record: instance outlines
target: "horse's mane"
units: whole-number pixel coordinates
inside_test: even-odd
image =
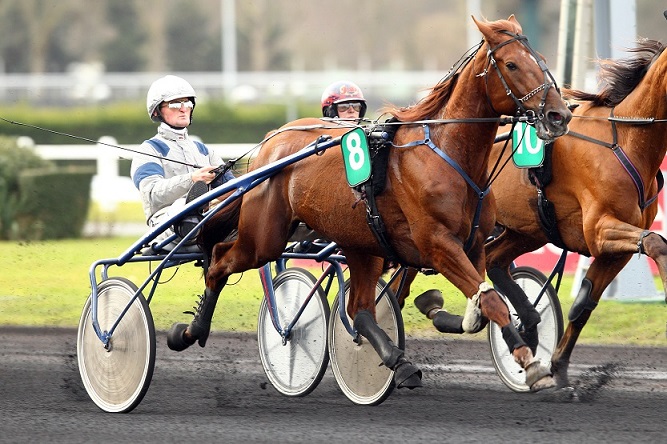
[[[428,119],[436,116],[448,101],[452,91],[459,77],[459,72],[445,78],[433,87],[428,95],[421,99],[418,103],[408,107],[402,107],[388,106],[383,108],[381,112],[391,114],[395,117],[404,122],[410,122]]]
[[[475,56],[484,42],[484,39],[480,43],[467,51],[452,68],[448,74],[430,90],[429,94],[423,98],[417,103],[408,107],[386,106],[382,109],[382,113],[389,113],[400,120],[405,122],[423,120],[435,117],[447,103],[463,69]],[[498,20],[493,22],[487,22],[494,32],[498,32],[509,31],[516,34],[521,34],[521,29],[508,20]]]
[[[567,98],[589,101],[595,106],[601,106],[612,107],[617,105],[630,94],[644,77],[653,61],[664,51],[665,45],[658,41],[647,39],[637,40],[637,47],[629,49],[628,52],[637,53],[635,57],[617,60],[607,59],[599,61],[600,71],[598,78],[604,85],[603,89],[597,94],[571,89],[563,89],[563,95]]]

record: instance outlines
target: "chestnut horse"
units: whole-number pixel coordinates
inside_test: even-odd
[[[493,227],[495,213],[492,200],[481,200],[478,188],[486,184],[488,156],[502,115],[526,114],[534,119],[540,138],[549,139],[565,134],[571,115],[543,60],[529,46],[514,16],[506,20],[491,22],[473,20],[484,37],[479,46],[464,57],[461,63],[421,101],[413,107],[392,111],[402,121],[389,154],[386,187],[376,200],[390,246],[401,263],[432,268],[443,274],[469,298],[477,296],[482,314],[505,328],[509,346],[517,362],[529,372],[536,387],[553,385],[550,373],[533,355],[511,324],[507,307],[484,278],[484,239]],[[364,199],[346,184],[343,159],[339,150],[332,149],[293,163],[220,210],[203,227],[198,240],[210,258],[205,290],[192,323],[174,325],[168,336],[168,345],[175,350],[181,350],[198,341],[200,346],[205,346],[216,301],[230,275],[259,267],[280,257],[290,236],[301,221],[340,246],[345,254],[350,274],[350,295],[347,311],[357,332],[375,348],[384,364],[395,371],[394,379],[397,386],[412,388],[421,386],[421,373],[375,322],[375,289],[388,253],[377,241],[367,222],[365,205],[356,205]],[[350,122],[324,121],[317,119],[301,119],[287,124],[265,142],[251,166],[254,170],[296,152],[322,136],[338,137],[350,130]],[[225,241],[228,233],[238,228],[237,240]],[[473,240],[467,256],[463,246],[469,237]]]
[[[579,101],[570,126],[570,133],[554,142],[551,163],[552,181],[541,190],[555,210],[551,223],[541,224],[538,212],[538,193],[529,179],[529,170],[507,166],[492,185],[497,204],[497,223],[504,229],[501,235],[487,245],[486,258],[488,275],[517,308],[524,324],[535,329],[540,316],[525,301],[525,293],[510,280],[509,267],[515,258],[551,242],[564,249],[595,258],[585,276],[568,316],[569,324],[552,357],[552,370],[558,387],[568,386],[568,367],[572,351],[581,332],[605,289],[634,254],[645,254],[655,261],[664,285],[667,289],[667,243],[662,236],[649,230],[659,208],[655,199],[662,185],[660,167],[667,150],[667,52],[664,45],[655,41],[643,40],[632,51],[635,56],[622,60],[607,60],[601,63],[600,78],[606,86],[597,95],[572,90],[563,94]],[[497,144],[492,153],[490,164],[502,153],[502,144]],[[505,160],[509,153],[501,154]],[[553,235],[547,233],[549,225]]]

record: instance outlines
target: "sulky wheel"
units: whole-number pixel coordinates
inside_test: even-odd
[[[308,302],[307,298],[317,281],[311,273],[301,268],[291,267],[278,274],[274,281],[275,298],[280,327],[284,329],[291,324],[303,306],[306,305],[285,341],[273,324],[267,297],[262,299],[258,316],[258,341],[260,358],[265,372],[272,385],[281,393],[287,396],[305,396],[317,387],[325,372],[329,361],[327,346],[327,325],[330,311],[328,302],[322,288],[318,286]]]
[[[550,283],[536,305],[536,300],[542,287],[547,280],[546,275],[531,267],[517,267],[511,273],[514,280],[523,290],[530,301],[536,308],[541,317],[541,321],[538,325],[539,344],[536,355],[544,363],[550,362],[553,353],[563,333],[563,319],[561,306],[556,292]],[[490,322],[488,329],[488,337],[493,363],[502,382],[515,392],[527,392],[531,390],[525,383],[525,372],[514,360],[502,336],[501,330],[496,323]],[[513,306],[506,298],[502,296],[510,311],[510,315],[513,323],[520,331],[520,321]]]
[[[78,365],[82,380],[88,394],[97,406],[107,412],[129,412],[139,404],[149,388],[154,368],[156,349],[154,323],[148,304],[143,296],[139,294],[122,318],[113,333],[106,348],[95,332],[93,326],[92,295],[87,299],[79,322],[77,342]],[[98,288],[97,315],[101,331],[106,332],[111,328],[136,292],[138,287],[126,279],[115,277],[101,282]]]
[[[332,305],[328,337],[331,367],[338,385],[348,399],[358,405],[377,405],[384,401],[394,389],[394,372],[382,364],[380,357],[368,341],[364,339],[359,346],[343,324],[339,312],[339,297],[337,296]],[[405,346],[405,340],[403,322],[400,309],[393,293],[389,288],[376,304],[376,317],[377,323],[388,335],[395,345],[403,350]],[[376,295],[379,295],[386,285],[381,279],[376,286]],[[349,300],[349,281],[345,286],[345,301]],[[348,320],[351,326],[352,322],[348,316]]]

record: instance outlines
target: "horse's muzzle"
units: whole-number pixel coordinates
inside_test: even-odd
[[[546,111],[544,119],[538,120],[535,126],[538,137],[545,140],[552,140],[568,133],[568,124],[572,117],[572,113],[566,108],[559,111],[554,110]]]

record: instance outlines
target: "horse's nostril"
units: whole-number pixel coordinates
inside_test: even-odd
[[[568,121],[569,120],[567,117],[560,113],[556,112],[550,112],[546,115],[550,123],[555,126],[561,126],[565,125]]]

